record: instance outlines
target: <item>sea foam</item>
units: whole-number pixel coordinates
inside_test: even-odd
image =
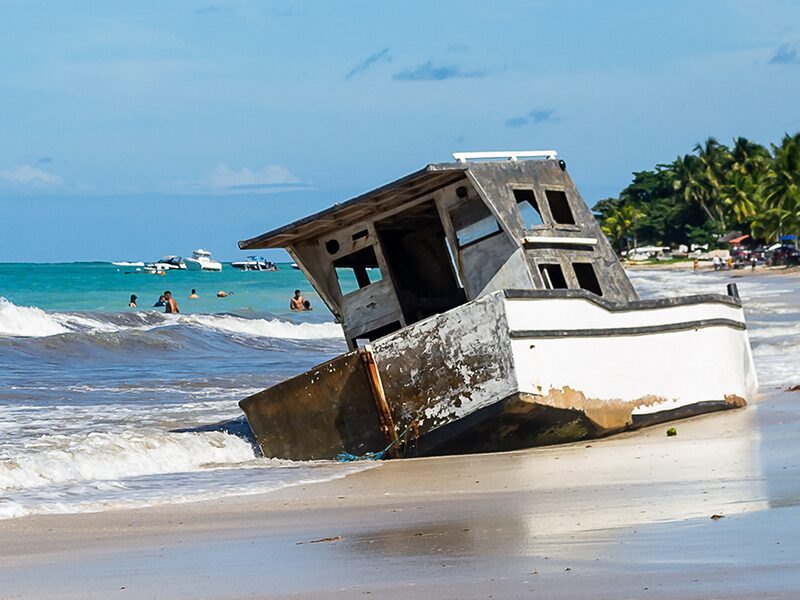
[[[43,436],[23,451],[0,458],[0,491],[24,490],[68,482],[86,482],[109,481],[146,475],[193,472],[206,469],[211,465],[235,465],[255,459],[252,447],[243,439],[220,432],[192,433],[179,433],[136,431],[121,431],[117,433],[99,433]]]
[[[60,323],[57,318],[36,307],[20,307],[0,296],[0,336],[12,336],[41,337],[55,335],[70,331]]]
[[[342,328],[334,323],[305,323],[297,324],[275,319],[247,319],[231,315],[218,315],[195,314],[180,317],[179,323],[191,324],[225,333],[259,337],[298,339],[335,339],[343,337]]]
[[[71,313],[47,312],[35,306],[18,306],[0,296],[0,336],[27,337],[46,337],[69,333],[114,333],[122,331],[147,331],[164,327],[185,326],[214,331],[225,334],[284,339],[312,340],[317,339],[339,339],[343,337],[341,327],[334,323],[293,323],[276,319],[250,319],[226,314],[222,315],[210,314],[167,315],[153,311],[129,314],[98,314],[88,315]]]

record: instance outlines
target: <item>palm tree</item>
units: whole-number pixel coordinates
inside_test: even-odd
[[[631,204],[627,204],[622,206],[615,206],[607,211],[602,223],[601,227],[604,233],[618,248],[620,252],[623,250],[623,243],[629,250],[631,235],[634,239],[634,247],[636,244],[636,229],[638,222],[645,218],[645,213]]]
[[[712,219],[719,224],[720,229],[723,233],[727,230],[726,221],[726,212],[725,207],[721,200],[721,191],[726,173],[732,161],[731,155],[727,147],[721,144],[713,137],[709,137],[704,143],[695,145],[694,150],[699,161],[701,178],[706,188],[706,210],[714,213]]]
[[[702,209],[708,218],[720,228],[723,228],[717,221],[716,215],[711,209],[712,196],[710,187],[704,175],[702,164],[699,157],[690,154],[679,157],[668,167],[672,173],[674,189],[687,204],[698,204]]]
[[[773,158],[771,168],[766,176],[765,189],[766,209],[774,212],[774,216],[778,222],[779,234],[790,232],[797,234],[800,230],[800,133],[793,136],[785,134],[779,146],[772,144]]]
[[[749,218],[756,214],[759,204],[762,188],[762,184],[755,175],[737,170],[731,170],[726,177],[720,189],[720,207],[727,214],[730,223],[740,224],[746,224]]]
[[[731,165],[731,170],[741,173],[748,174],[763,174],[767,169],[769,165],[770,157],[768,150],[764,147],[743,137],[734,138],[734,144],[730,151]]]

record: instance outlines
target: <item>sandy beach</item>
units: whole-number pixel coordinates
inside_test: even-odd
[[[383,462],[363,472],[326,483],[287,488],[273,493],[189,504],[91,514],[36,516],[0,522],[0,599],[25,598],[336,598],[372,597],[501,598],[532,597],[565,598],[796,598],[800,592],[800,465],[796,450],[800,442],[800,394],[772,389],[755,405],[675,423],[679,435],[667,438],[664,426],[591,442],[508,453]]]
[[[731,271],[724,270],[720,272],[728,274],[732,277],[773,275],[800,276],[800,267],[796,266],[768,266],[760,265],[754,270],[748,267]],[[625,263],[626,270],[635,271],[693,271],[693,261],[674,261],[676,262],[652,263]],[[698,272],[705,273],[713,273],[715,272],[710,262],[704,261],[699,264]]]

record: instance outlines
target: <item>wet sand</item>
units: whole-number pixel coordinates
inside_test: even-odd
[[[265,494],[190,504],[94,514],[38,516],[0,522],[0,599],[23,598],[418,598],[800,598],[800,394],[769,389],[760,402],[745,408],[676,422],[677,437],[666,437],[667,425],[602,440],[510,453],[386,462],[347,478]]]

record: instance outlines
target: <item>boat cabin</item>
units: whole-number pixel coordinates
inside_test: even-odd
[[[422,320],[499,290],[545,290],[582,289],[619,304],[639,299],[612,249],[566,171],[566,164],[552,151],[494,153],[456,153],[453,163],[431,164],[418,171],[372,191],[265,234],[238,243],[242,251],[285,247],[342,326],[350,349]]]

